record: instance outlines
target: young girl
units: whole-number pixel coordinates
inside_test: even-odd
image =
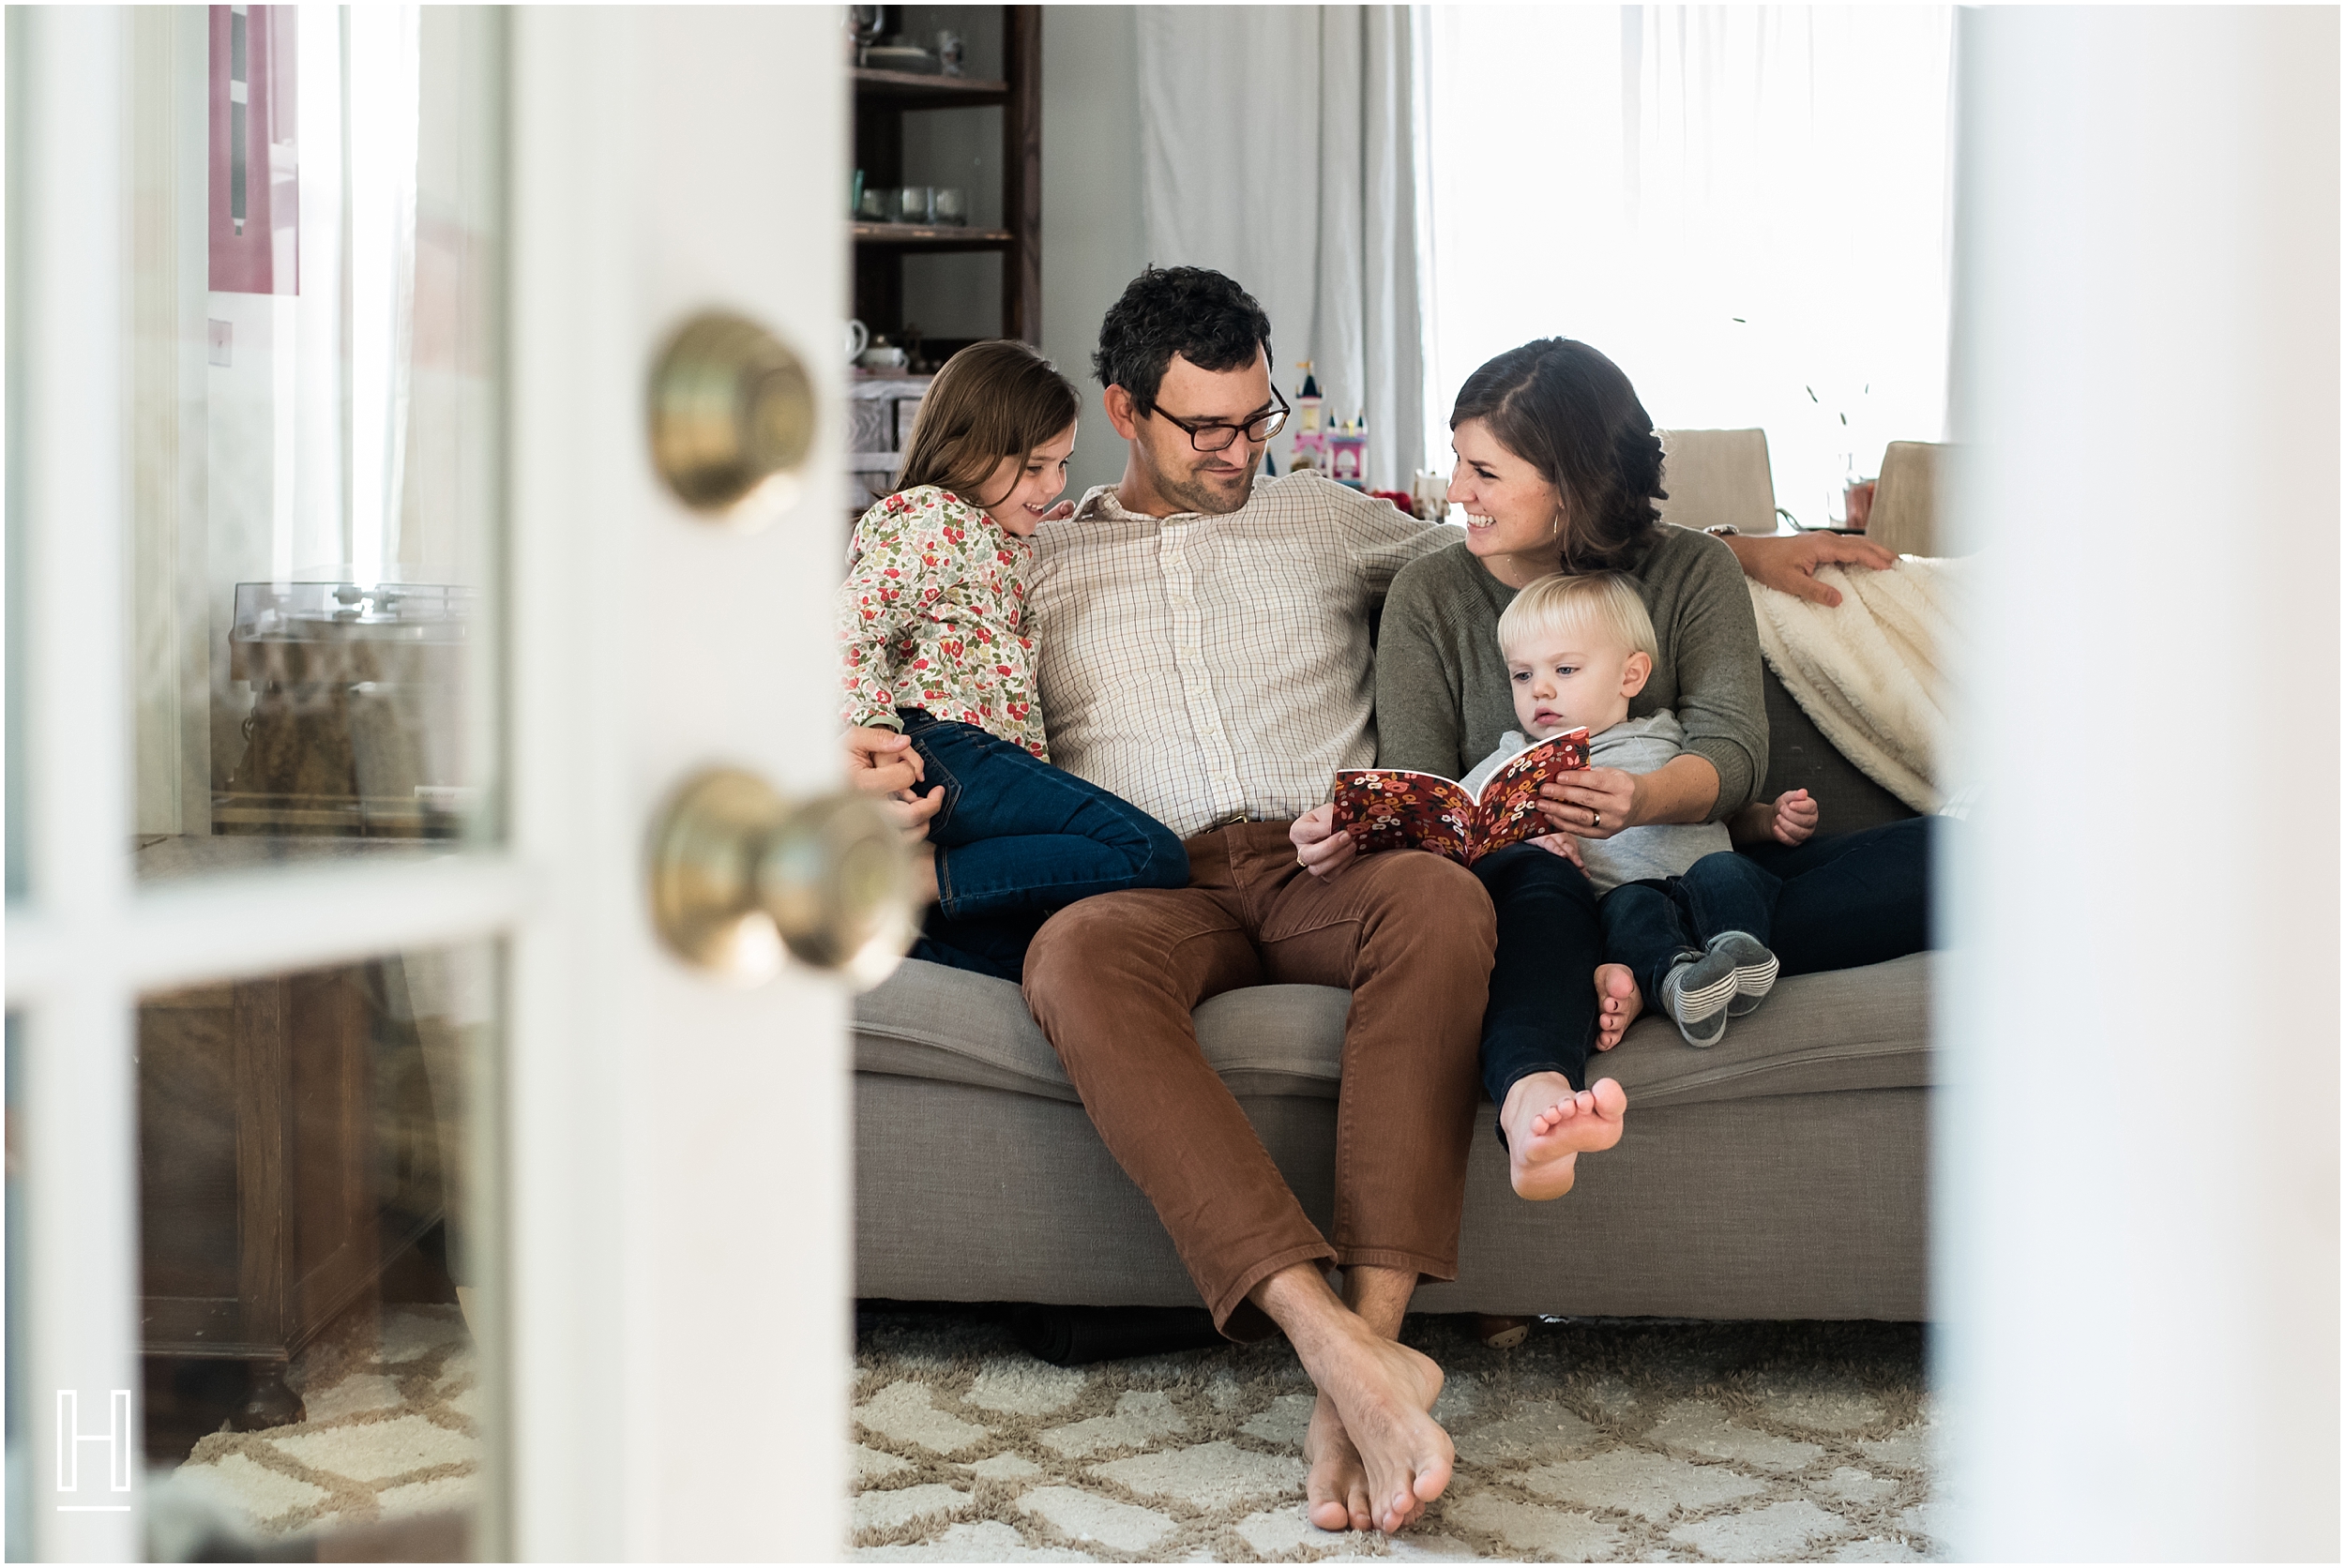
[[[965,348],[940,369],[922,400],[894,493],[874,505],[856,524],[839,603],[848,725],[899,730],[906,735],[924,791],[945,792],[922,849],[936,901],[912,956],[1018,981],[1027,942],[1051,912],[1089,895],[1133,887],[1185,887],[1189,873],[1183,846],[1168,828],[1119,797],[1051,766],[1034,686],[1034,644],[1025,625],[1025,581],[1036,527],[1071,513],[1057,506],[1076,433],[1079,395],[1047,360],[1020,341],[993,339]]]

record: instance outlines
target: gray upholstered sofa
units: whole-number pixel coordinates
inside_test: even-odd
[[[1415,1306],[1427,1312],[1917,1319],[1927,1316],[1929,989],[1937,959],[1925,954],[1861,970],[1789,979],[1716,1050],[1691,1050],[1665,1020],[1642,1019],[1602,1065],[1630,1094],[1630,1131],[1618,1149],[1583,1162],[1576,1192],[1557,1203],[1528,1204],[1512,1196],[1489,1106],[1480,1116],[1470,1173],[1459,1279],[1420,1290]],[[1195,1306],[1200,1303],[1152,1209],[1109,1156],[1013,985],[912,961],[856,1008],[857,1294],[900,1300]],[[1318,987],[1259,987],[1211,999],[1197,1011],[1200,1039],[1314,1219],[1327,1223],[1339,1036],[1349,993]],[[1827,829],[1850,831],[1910,813],[1831,747],[1768,674],[1771,761],[1764,796],[1804,785],[1823,803]]]

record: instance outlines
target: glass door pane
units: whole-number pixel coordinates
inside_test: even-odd
[[[148,994],[139,1007],[140,1259],[147,1509],[159,1555],[236,1559],[293,1537],[361,1531],[393,1556],[442,1559],[477,1554],[492,1421],[474,1323],[484,1317],[487,1100],[501,1009],[497,943],[477,942]]]
[[[20,1366],[20,1136],[37,1144],[55,1119],[19,1114],[19,1079],[61,1081],[60,1062],[129,1062],[129,1095],[83,1094],[80,1105],[135,1103],[135,1227],[91,1238],[92,1251],[136,1262],[129,1288],[91,1288],[90,1316],[133,1298],[141,1364],[118,1387],[8,1389],[10,1485],[41,1521],[10,1548],[72,1549],[54,1515],[134,1514],[147,1552],[170,1559],[269,1555],[446,1558],[502,1552],[497,1368],[481,1355],[497,1290],[495,1084],[503,1053],[506,942],[495,922],[444,899],[403,927],[467,935],[379,945],[367,911],[386,867],[501,842],[503,560],[507,546],[505,260],[508,17],[493,8],[135,8],[99,28],[10,23],[11,158],[64,167],[61,140],[118,128],[120,160],[92,158],[123,199],[121,292],[11,264],[9,323],[119,299],[121,508],[92,507],[121,536],[120,573],[88,571],[89,630],[125,607],[122,672],[12,643],[9,673],[76,721],[45,733],[129,733],[128,788],[84,793],[121,837],[83,836],[140,890],[135,904],[70,898],[19,871],[52,821],[20,816],[11,773],[10,911],[115,947],[184,921],[160,890],[214,900],[216,928],[246,933],[307,867],[310,905],[356,912],[301,965],[258,940],[179,967],[206,978],[127,995],[121,970],[67,957],[9,1037],[10,1365]],[[121,107],[76,124],[34,118],[19,82],[63,58],[123,85]],[[23,414],[58,375],[53,354],[22,375],[11,341],[10,475],[24,469]],[[10,493],[11,611],[22,540],[37,551],[72,520]],[[12,167],[8,220],[13,253],[40,224]],[[51,1144],[36,1163],[54,1190],[65,1163]],[[72,604],[46,603],[48,627],[72,623]],[[53,1304],[29,1332],[58,1338]],[[11,688],[11,768],[22,753]]]
[[[142,882],[280,859],[341,857],[357,839],[408,855],[494,837],[498,748],[496,574],[503,535],[504,16],[477,8],[218,6],[142,8],[131,23],[130,638],[136,872]]]

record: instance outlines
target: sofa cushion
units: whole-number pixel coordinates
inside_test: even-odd
[[[1929,990],[1934,957],[1926,953],[1859,970],[1784,979],[1761,1011],[1736,1021],[1726,1043],[1707,1051],[1686,1047],[1665,1018],[1643,1018],[1596,1070],[1620,1081],[1634,1104],[1647,1107],[1841,1091],[1912,1087],[1930,1082]],[[965,1084],[1071,1102],[1079,1099],[1014,984],[918,960],[907,960],[893,976],[857,1001],[855,1062],[859,1072]],[[1240,1097],[1277,1095],[1334,1099],[1349,992],[1331,988],[1286,985],[1248,988],[1209,999],[1195,1011],[1199,1041],[1207,1060]]]
[[[1771,667],[1763,670],[1763,690],[1769,729],[1769,758],[1766,775],[1756,798],[1771,802],[1788,790],[1807,789],[1822,811],[1821,833],[1835,834],[1856,832],[1916,815],[1911,807],[1844,758],[1794,700]]]

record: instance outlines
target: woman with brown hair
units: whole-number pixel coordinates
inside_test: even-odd
[[[941,368],[921,402],[895,492],[875,504],[856,524],[838,603],[848,727],[900,731],[922,794],[942,791],[919,849],[935,906],[912,956],[1019,981],[1028,941],[1051,912],[1097,892],[1186,885],[1189,867],[1178,837],[1138,807],[1050,764],[1044,720],[1035,700],[1034,644],[1025,626],[1026,578],[1037,524],[1057,518],[1080,404],[1075,390],[1040,354],[1016,340],[988,340],[964,349]]]
[[[1587,343],[1553,338],[1525,344],[1481,366],[1462,386],[1450,420],[1457,460],[1448,498],[1465,510],[1465,538],[1407,565],[1394,579],[1381,622],[1375,683],[1380,764],[1462,778],[1519,722],[1497,621],[1522,587],[1552,574],[1620,573],[1637,588],[1656,634],[1650,671],[1628,707],[1632,719],[1671,712],[1684,737],[1670,760],[1642,774],[1598,764],[1546,788],[1542,806],[1555,835],[1487,856],[1475,867],[1499,911],[1498,942],[1480,1049],[1485,1089],[1500,1111],[1517,1192],[1550,1199],[1570,1189],[1578,1153],[1611,1147],[1621,1135],[1626,1103],[1616,1084],[1585,1080],[1589,1049],[1610,1049],[1647,1002],[1626,967],[1607,963],[1596,892],[1576,861],[1577,845],[1645,826],[1737,821],[1737,844],[1775,837],[1774,805],[1753,803],[1766,774],[1768,731],[1755,617],[1737,556],[1718,538],[1661,523],[1656,501],[1665,499],[1662,445],[1627,377]],[[1876,962],[1927,946],[1927,819],[1802,845],[1768,872],[1785,890],[1774,908],[1775,943],[1786,974]]]

